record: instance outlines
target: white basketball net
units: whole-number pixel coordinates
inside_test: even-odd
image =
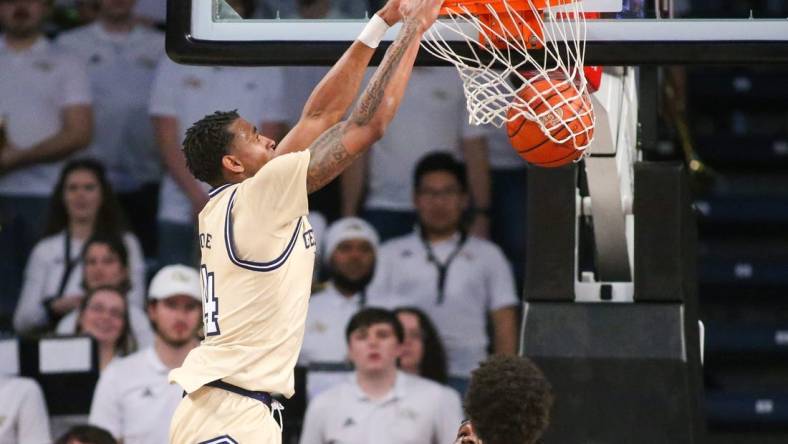
[[[554,142],[560,144],[574,141],[576,149],[583,150],[589,145],[593,136],[593,113],[588,96],[586,79],[583,72],[586,34],[586,25],[581,1],[559,7],[547,5],[542,14],[534,14],[539,30],[505,0],[478,0],[496,23],[510,21],[518,25],[514,30],[506,26],[494,28],[484,22],[464,5],[456,5],[450,14],[441,18],[426,34],[422,46],[429,53],[456,66],[462,80],[471,124],[477,125],[492,124],[499,127],[520,117],[539,123],[541,131]],[[457,36],[467,42],[467,55],[461,55],[451,48],[449,41],[457,41]],[[550,79],[553,90],[544,91],[545,82],[541,82],[542,93],[533,86],[536,82]],[[487,36],[508,43],[499,47],[479,35]],[[527,101],[521,98],[529,87],[534,99]],[[532,11],[538,11],[532,0],[526,0]],[[554,96],[550,104],[540,98]],[[542,52],[544,57],[535,58]],[[570,84],[576,87],[565,88]]]

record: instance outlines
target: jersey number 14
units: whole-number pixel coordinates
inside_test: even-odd
[[[200,271],[202,288],[204,331],[205,336],[214,336],[220,334],[219,321],[219,309],[218,300],[215,293],[214,272],[208,272],[206,265],[201,265]]]

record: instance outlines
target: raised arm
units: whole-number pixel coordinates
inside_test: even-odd
[[[277,155],[307,149],[319,135],[343,119],[357,95],[369,62],[376,49],[377,43],[372,47],[360,40],[356,40],[314,89],[306,103],[299,120],[289,133],[283,138],[276,149]],[[399,8],[400,0],[389,0],[385,6],[375,14],[386,24],[380,24],[377,32],[381,33],[401,19]]]
[[[402,11],[405,18],[403,25],[396,39],[389,48],[381,64],[376,71],[354,108],[349,119],[333,126],[326,131],[310,146],[311,156],[307,177],[307,188],[310,193],[318,190],[335,178],[374,143],[382,137],[386,128],[394,116],[401,101],[417,55],[422,35],[436,21],[442,0],[411,0],[402,6]]]

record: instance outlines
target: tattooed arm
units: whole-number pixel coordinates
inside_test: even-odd
[[[307,188],[310,193],[320,189],[336,177],[383,135],[388,124],[392,120],[401,101],[415,61],[422,35],[436,19],[442,0],[411,0],[409,4],[403,6],[403,12],[406,18],[398,36],[388,50],[381,64],[376,71],[353,110],[348,120],[338,123],[323,133],[309,148],[311,156],[307,177]]]
[[[356,40],[325,76],[315,88],[305,104],[299,120],[292,129],[281,141],[277,147],[277,155],[303,150],[315,141],[318,136],[332,126],[339,122],[346,114],[357,95],[367,67],[375,50]],[[399,10],[401,0],[388,0],[385,6],[375,14],[382,18],[390,26],[400,21],[401,17]]]

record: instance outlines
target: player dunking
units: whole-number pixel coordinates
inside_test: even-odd
[[[234,112],[217,112],[194,124],[187,132],[183,147],[188,166],[195,177],[215,187],[199,217],[205,340],[187,356],[183,366],[170,372],[170,380],[182,386],[186,394],[176,411],[171,424],[170,441],[177,444],[218,443],[281,443],[281,430],[272,415],[270,393],[275,392],[288,397],[294,393],[293,371],[302,342],[315,252],[315,238],[307,220],[307,195],[326,185],[378,140],[395,114],[412,70],[422,35],[435,22],[442,0],[389,0],[312,93],[297,124],[278,146],[258,132],[256,128]],[[346,121],[341,121],[355,98],[367,66],[385,30],[402,20],[401,30]]]

